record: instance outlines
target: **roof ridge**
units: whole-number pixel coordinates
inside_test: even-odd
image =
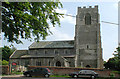
[[[19,50],[15,50],[17,51],[21,51],[21,50],[20,48]],[[27,51],[27,48],[26,50],[22,50],[23,51]]]
[[[59,41],[55,40],[57,41],[38,41],[41,42],[58,42],[69,41],[75,41],[73,40],[57,40]],[[34,44],[36,42],[35,40]]]

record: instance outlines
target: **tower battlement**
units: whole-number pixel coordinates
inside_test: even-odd
[[[98,8],[98,5],[93,6],[95,7],[90,6],[88,7],[85,6],[81,7],[77,7],[80,8],[87,8],[85,9],[93,8]]]

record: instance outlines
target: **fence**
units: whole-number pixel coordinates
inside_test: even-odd
[[[39,67],[45,68],[45,67],[49,68],[54,75],[67,75],[71,72],[76,72],[82,70],[92,70],[98,73],[100,77],[110,77],[111,74],[114,74],[115,77],[120,77],[120,74],[116,73],[111,70],[102,69],[92,68],[82,68],[68,67],[55,67],[41,66],[28,66],[28,70],[29,70]]]

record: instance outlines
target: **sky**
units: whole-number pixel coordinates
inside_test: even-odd
[[[90,6],[95,7],[93,6],[98,5],[100,17],[100,24],[101,34],[101,38],[103,53],[103,58],[106,62],[109,58],[113,57],[113,54],[116,49],[118,46],[118,25],[106,23],[101,22],[101,21],[105,21],[114,23],[118,23],[118,1],[114,2],[98,2],[100,1],[96,2],[78,2],[80,1],[76,2],[74,1],[75,2],[70,1],[70,2],[68,1],[64,2],[63,0],[62,5],[63,3],[63,8],[61,9],[56,9],[57,12],[71,15],[76,16],[77,12],[77,8],[80,7],[86,6],[86,7]],[[75,32],[76,19],[75,17],[65,16],[63,17],[65,18],[60,18],[61,23],[61,27],[55,26],[57,27],[52,27],[52,25],[49,26],[51,27],[50,30],[52,31],[53,35],[48,36],[45,41],[52,41],[69,40],[74,40]],[[28,45],[29,47],[34,41],[31,42],[27,40],[21,39],[23,42],[23,44],[21,44],[11,43],[19,50],[28,49]],[[12,44],[10,43],[8,43],[5,39],[4,41],[4,37],[2,33],[2,45],[0,46],[8,45],[6,46],[10,46]]]

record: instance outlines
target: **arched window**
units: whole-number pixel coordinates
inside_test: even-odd
[[[69,52],[66,50],[64,50],[64,54],[67,54]]]
[[[85,23],[86,25],[90,25],[91,23],[91,15],[88,13],[86,13],[85,18]]]
[[[58,54],[58,51],[56,50],[53,52],[56,54]]]
[[[50,60],[49,62],[49,66],[51,66]]]
[[[86,65],[87,69],[88,68],[92,67],[90,65]]]
[[[37,61],[36,64],[36,66],[41,66],[41,62],[39,61]]]
[[[61,66],[61,62],[59,61],[57,61],[56,64],[56,66],[60,67]]]
[[[44,54],[47,54],[47,50],[43,51],[46,53]]]

